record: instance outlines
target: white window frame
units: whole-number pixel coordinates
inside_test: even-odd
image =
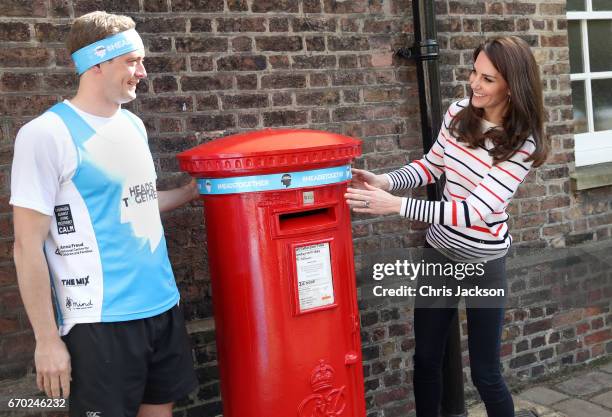
[[[592,4],[592,0],[586,0],[586,11],[579,11],[567,12],[567,20],[580,21],[582,47],[583,73],[570,74],[570,81],[584,81],[585,91],[585,98],[588,132],[585,133],[575,134],[575,166],[581,166],[592,165],[600,163],[612,162],[612,130],[594,132],[593,102],[592,95],[591,80],[612,78],[612,71],[598,72],[590,72],[590,63],[587,24],[588,20],[612,20],[612,11],[593,11]]]

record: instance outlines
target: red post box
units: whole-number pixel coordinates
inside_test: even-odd
[[[365,417],[365,407],[360,342],[359,314],[357,305],[350,214],[343,195],[351,175],[350,163],[361,151],[361,141],[333,133],[305,130],[267,130],[214,140],[178,155],[181,168],[197,178],[204,206],[213,297],[221,388],[225,417]]]

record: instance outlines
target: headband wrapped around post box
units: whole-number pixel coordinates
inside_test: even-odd
[[[96,65],[121,55],[140,49],[145,49],[141,38],[134,28],[126,31],[121,32],[107,38],[97,41],[78,50],[71,55],[77,70],[79,76],[88,69]]]

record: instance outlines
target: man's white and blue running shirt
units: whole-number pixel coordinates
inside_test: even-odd
[[[154,163],[148,147],[146,132],[142,121],[128,110],[120,110],[109,119],[82,112],[65,100],[22,127],[17,135],[11,181],[11,205],[36,210],[53,218],[44,248],[51,276],[61,335],[66,334],[75,323],[124,321],[155,316],[177,304],[179,295],[169,260],[158,205]]]

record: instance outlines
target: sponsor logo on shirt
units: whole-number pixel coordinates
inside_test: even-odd
[[[156,188],[154,182],[149,182],[142,184],[138,184],[128,187],[129,195],[121,199],[125,205],[125,207],[129,207],[130,204],[142,204],[153,200],[157,200],[158,197]]]
[[[89,280],[90,276],[88,275],[84,277],[71,278],[63,279],[60,280],[63,286],[68,287],[75,287],[86,286],[89,284]]]
[[[75,232],[75,228],[74,223],[69,203],[64,205],[59,205],[54,207],[54,211],[55,215],[58,232],[60,234],[67,234]]]
[[[76,310],[85,310],[92,309],[93,307],[93,303],[91,299],[85,302],[78,300],[73,299],[70,297],[66,297],[65,308],[71,311]]]
[[[59,256],[68,256],[84,254],[93,252],[91,251],[93,250],[82,242],[80,243],[75,243],[63,245],[59,245],[56,249],[54,253]]]

